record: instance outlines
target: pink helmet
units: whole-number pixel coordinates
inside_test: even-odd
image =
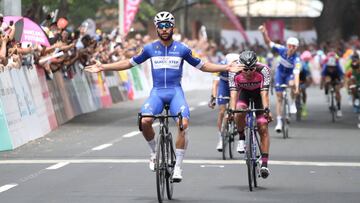
[[[307,50],[303,52],[300,56],[301,60],[306,61],[310,61],[312,59],[312,55],[310,51]]]

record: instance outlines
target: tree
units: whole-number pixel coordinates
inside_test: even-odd
[[[23,15],[28,17],[39,23],[44,20],[47,14],[44,10],[48,10],[47,12],[53,11],[57,9],[59,10],[58,17],[65,17],[69,18],[72,24],[79,25],[88,18],[95,18],[97,12],[100,7],[116,7],[116,3],[111,1],[101,0],[90,0],[92,1],[86,0],[22,0],[22,7],[24,12]]]
[[[318,38],[318,42],[335,41],[345,39],[350,36],[354,34],[359,34],[359,25],[357,25],[359,21],[359,16],[360,2],[356,0],[345,0],[347,1],[339,0],[320,0],[323,4],[323,9],[320,16],[315,22],[315,26],[317,33]]]

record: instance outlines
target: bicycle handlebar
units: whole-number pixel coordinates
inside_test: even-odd
[[[154,120],[159,119],[162,123],[165,118],[179,118],[179,127],[181,131],[184,130],[183,123],[182,121],[183,117],[181,113],[179,112],[176,116],[168,115],[159,114],[157,115],[143,115],[140,113],[138,113],[138,121],[139,131],[142,131],[142,127],[141,122],[142,118],[146,117],[150,118],[154,118]]]
[[[242,113],[246,112],[244,113],[251,112],[263,112],[268,113],[271,111],[268,109],[240,109],[234,110],[228,109],[227,112],[231,114],[238,113]]]

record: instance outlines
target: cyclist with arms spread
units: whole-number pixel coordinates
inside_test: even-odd
[[[159,40],[151,43],[144,46],[143,50],[137,55],[131,58],[108,64],[102,64],[98,61],[93,65],[86,67],[86,71],[95,73],[102,71],[117,71],[129,69],[150,59],[152,68],[153,87],[150,93],[150,97],[145,102],[141,109],[141,113],[153,115],[160,114],[163,110],[165,104],[170,104],[170,115],[177,115],[178,111],[182,113],[183,119],[183,130],[178,129],[178,134],[176,140],[176,164],[174,169],[173,180],[179,183],[182,179],[182,164],[188,141],[186,133],[188,128],[190,115],[188,104],[186,103],[183,91],[181,85],[182,72],[184,60],[193,66],[204,72],[212,72],[231,71],[235,72],[240,71],[242,67],[236,64],[228,65],[222,65],[205,62],[198,58],[193,56],[192,51],[184,44],[178,41],[174,41],[172,37],[174,32],[175,22],[174,16],[170,12],[163,11],[156,14],[154,20]],[[143,131],[142,132],[144,137],[150,146],[151,154],[150,162],[149,166],[151,170],[154,170],[156,143],[154,130],[152,126],[153,118],[144,118],[141,123]]]
[[[239,62],[245,65],[245,67],[240,73],[229,73],[229,83],[231,99],[230,102],[230,109],[248,109],[250,98],[254,101],[256,109],[265,109],[265,112],[257,112],[256,114],[258,130],[260,135],[262,155],[262,161],[260,173],[263,178],[267,178],[269,174],[268,163],[270,141],[268,129],[268,124],[272,119],[272,117],[269,108],[269,88],[271,77],[269,67],[263,64],[257,62],[257,57],[254,51],[244,51],[240,53]],[[244,129],[246,125],[245,116],[246,118],[246,113],[240,113],[235,115],[239,136],[239,140],[237,150],[240,153],[244,153],[245,139]]]
[[[287,47],[275,43],[271,41],[269,37],[266,29],[264,26],[260,26],[259,29],[262,33],[266,44],[274,51],[278,53],[280,57],[279,65],[275,71],[275,87],[277,100],[276,104],[277,122],[275,129],[276,132],[280,133],[282,128],[282,106],[283,98],[282,93],[285,89],[279,86],[285,84],[289,85],[292,89],[291,93],[292,103],[290,106],[290,113],[294,114],[297,112],[296,107],[295,101],[295,97],[299,92],[299,78],[301,66],[300,58],[296,53],[299,43],[298,39],[293,37],[288,38],[286,43]]]

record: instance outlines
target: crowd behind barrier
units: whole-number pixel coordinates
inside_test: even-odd
[[[119,72],[91,74],[83,72],[76,63],[74,67],[75,74],[72,79],[66,79],[61,72],[55,72],[52,80],[47,80],[44,72],[42,68],[38,66],[23,66],[18,69],[10,68],[0,73],[0,125],[1,129],[0,138],[0,150],[10,150],[20,146],[30,141],[45,135],[54,129],[70,120],[75,116],[111,106],[114,103],[127,100],[146,97],[149,93],[151,87],[150,75],[147,63],[129,70]],[[187,64],[184,69],[184,89],[189,90],[196,88],[207,87],[205,84],[211,84],[212,76],[204,74]]]

